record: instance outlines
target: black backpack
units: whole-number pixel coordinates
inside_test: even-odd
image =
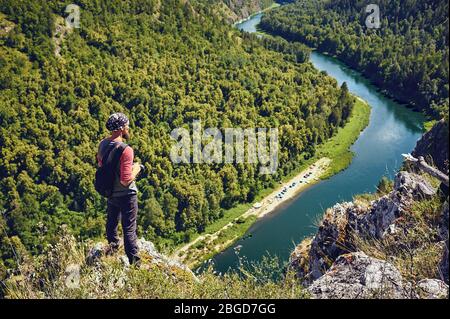
[[[116,170],[121,156],[124,150],[128,146],[124,143],[115,143],[104,153],[102,160],[102,166],[97,168],[95,176],[94,186],[97,192],[101,195],[105,197],[110,197],[112,194],[115,176],[116,176]]]

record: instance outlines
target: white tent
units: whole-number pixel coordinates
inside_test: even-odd
[[[255,202],[257,203],[253,204],[253,208],[257,209],[262,207],[262,203],[260,202]]]

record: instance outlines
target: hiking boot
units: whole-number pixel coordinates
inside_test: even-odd
[[[130,265],[134,265],[136,268],[140,268],[141,264],[142,264],[141,259],[141,258],[137,256],[133,256],[132,258],[129,258]]]
[[[110,243],[105,247],[104,251],[104,255],[107,256],[111,256],[117,253],[120,247],[120,244],[118,243]]]

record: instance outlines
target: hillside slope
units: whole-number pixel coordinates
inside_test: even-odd
[[[364,1],[297,0],[293,3],[271,11],[263,17],[260,25],[265,31],[282,36],[290,40],[299,41],[328,54],[333,55],[351,67],[357,69],[388,94],[414,107],[440,119],[443,115],[448,117],[449,98],[449,23],[448,16],[449,4],[448,0],[407,1],[393,0],[381,0],[369,2],[379,6],[380,16],[380,28],[368,28],[365,21],[370,14],[365,12],[368,3]]]
[[[428,174],[424,173],[413,164],[406,163],[392,183],[384,179],[380,183],[377,193],[356,196],[353,202],[341,203],[327,210],[314,237],[304,240],[291,254],[289,269],[294,270],[314,298],[448,298],[448,242],[449,238],[448,211],[448,187]],[[433,129],[417,143],[416,154],[429,139],[438,141],[438,136],[430,136],[441,130]],[[430,159],[441,155],[441,148],[437,148],[439,153],[419,154]],[[437,127],[444,127],[448,133],[448,126],[444,123],[437,123]],[[445,155],[448,163],[448,148]]]
[[[345,124],[354,103],[346,90],[339,88],[336,81],[314,69],[306,60],[308,53],[299,46],[278,46],[282,42],[266,43],[253,36],[245,35],[223,21],[209,1],[161,0],[81,0],[74,2],[80,6],[80,28],[67,28],[64,23],[66,2],[42,0],[22,1],[0,0],[0,212],[0,275],[16,265],[10,242],[18,241],[33,254],[42,253],[46,245],[57,239],[56,230],[65,223],[78,239],[101,238],[104,234],[104,218],[105,202],[94,190],[93,179],[96,167],[95,157],[99,141],[108,134],[104,124],[111,113],[119,111],[126,113],[131,121],[131,144],[137,159],[147,167],[137,182],[139,190],[139,234],[154,242],[157,247],[165,249],[188,241],[194,233],[202,232],[209,225],[223,216],[225,211],[241,203],[250,203],[262,189],[275,185],[280,179],[314,155],[316,145],[324,142]],[[171,130],[182,127],[192,131],[193,120],[201,120],[202,127],[279,128],[279,163],[276,175],[259,175],[259,163],[173,164],[169,155],[174,142],[170,136]]]
[[[269,7],[274,4],[275,0],[220,0],[215,2],[215,7],[216,13],[221,16],[229,23],[234,23],[240,20],[247,18],[253,14],[257,12],[261,11]]]
[[[64,226],[58,231],[58,243],[47,247],[43,255],[31,256],[15,242],[15,250],[20,266],[9,274],[8,279],[3,281],[2,292],[6,298],[310,298],[397,298],[402,299],[431,298],[448,298],[448,190],[439,181],[417,169],[414,165],[407,164],[397,175],[393,183],[383,179],[376,193],[356,196],[353,202],[337,204],[326,212],[315,236],[302,242],[292,253],[288,267],[283,276],[274,280],[272,274],[280,272],[280,265],[274,260],[268,260],[250,268],[241,268],[241,273],[216,274],[210,268],[200,275],[193,274],[186,266],[159,253],[150,241],[139,239],[143,265],[130,267],[122,251],[114,255],[105,255],[105,243],[78,243]],[[426,134],[417,145],[421,145],[430,138]],[[431,130],[428,134],[432,134],[439,130]]]

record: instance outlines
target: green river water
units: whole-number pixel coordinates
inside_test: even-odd
[[[383,175],[392,178],[402,163],[402,158],[401,154],[411,152],[423,132],[422,124],[424,119],[421,115],[399,104],[380,93],[370,82],[357,72],[346,67],[336,59],[321,54],[313,51],[310,60],[318,70],[324,70],[340,84],[347,82],[350,91],[368,102],[372,108],[369,125],[362,133],[351,149],[355,154],[351,165],[345,170],[324,181],[319,182],[301,193],[297,198],[275,212],[257,221],[249,230],[245,237],[223,252],[216,255],[213,260],[215,270],[223,273],[228,270],[238,268],[238,256],[235,248],[239,245],[239,256],[244,256],[247,261],[259,261],[265,254],[276,255],[283,260],[287,260],[294,247],[305,237],[314,234],[316,221],[323,213],[325,209],[343,201],[350,201],[354,195],[374,191]],[[256,32],[256,26],[261,19],[262,12],[235,26],[247,32]]]

